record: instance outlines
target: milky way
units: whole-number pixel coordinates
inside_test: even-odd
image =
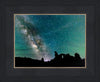
[[[27,42],[31,47],[31,49],[32,47],[38,59],[43,58],[44,58],[45,61],[49,61],[50,60],[50,56],[49,56],[47,51],[46,46],[43,41],[42,39],[34,27],[34,25],[24,20],[26,19],[22,16],[16,16],[16,20],[20,23],[17,24],[17,27],[21,33],[24,37]]]

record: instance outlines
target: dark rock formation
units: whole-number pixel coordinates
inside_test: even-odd
[[[75,56],[70,56],[70,54],[58,54],[55,50],[55,58],[50,61],[45,62],[43,57],[41,60],[37,60],[29,58],[24,57],[26,58],[16,57],[15,60],[15,66],[18,67],[84,67],[85,65],[85,59],[81,59],[80,55],[77,53],[75,53]]]

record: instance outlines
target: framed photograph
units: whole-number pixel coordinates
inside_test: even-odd
[[[49,68],[71,68],[86,68],[86,14],[14,14],[14,50],[14,68],[30,68],[28,67],[37,68],[42,68],[40,67]]]
[[[40,1],[41,0],[22,1],[8,0],[1,0],[0,5],[1,12],[0,15],[0,53],[1,51],[0,60],[0,82],[54,82],[90,82],[88,81],[95,82],[100,82],[100,77],[99,79],[100,73],[100,57],[99,53],[100,45],[99,47],[100,41],[99,37],[100,25],[99,21],[100,15],[99,17],[100,11],[100,5],[99,1],[93,1],[95,0],[89,1],[85,0],[81,1],[65,1],[57,0],[59,1],[52,0],[48,1],[44,0]]]

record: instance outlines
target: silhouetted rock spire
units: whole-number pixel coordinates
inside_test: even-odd
[[[55,50],[55,57],[59,56],[58,55],[58,54]]]
[[[80,55],[77,53],[75,53],[75,58],[79,60],[81,59]]]
[[[41,61],[44,62],[44,58],[42,58]]]

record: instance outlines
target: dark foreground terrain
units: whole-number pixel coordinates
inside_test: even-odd
[[[43,57],[41,60],[37,60],[29,58],[23,57],[24,58],[20,57],[15,57],[15,67],[84,67],[85,65],[85,59],[81,59],[79,54],[77,53],[76,52],[74,56],[70,56],[69,54],[61,54],[57,55],[59,54],[55,51],[55,58],[50,61],[46,61],[48,62],[44,61]]]

